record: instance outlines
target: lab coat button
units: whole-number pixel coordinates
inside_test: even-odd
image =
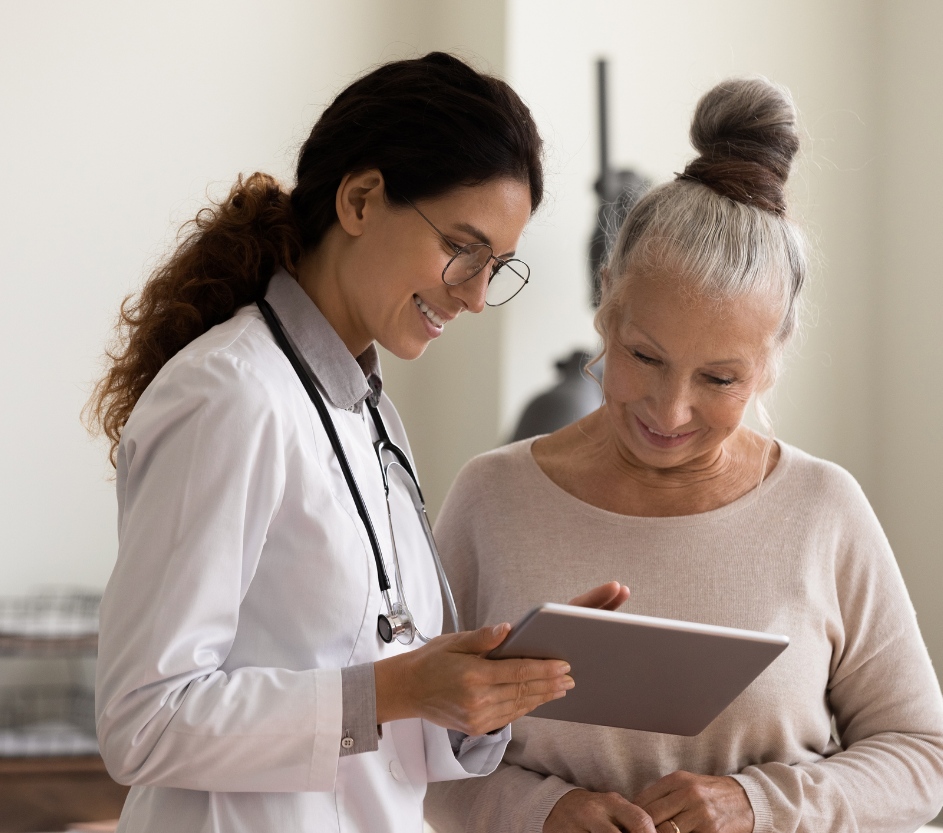
[[[354,739],[346,735],[341,741],[341,746],[345,749],[349,749],[353,747],[354,743]]]
[[[394,779],[398,781],[406,781],[406,774],[404,768],[398,760],[393,760],[390,764],[390,771]]]

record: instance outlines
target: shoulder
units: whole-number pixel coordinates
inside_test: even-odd
[[[285,410],[284,404],[297,394],[292,385],[291,369],[272,338],[259,314],[253,314],[250,308],[243,308],[232,318],[212,328],[189,344],[164,365],[140,397],[122,433],[122,443],[164,436],[172,427],[201,421],[225,428],[228,433],[251,430],[250,425],[270,422]]]
[[[780,464],[784,466],[780,487],[771,488],[769,494],[775,501],[769,506],[777,515],[795,518],[801,525],[819,558],[830,552],[836,568],[847,576],[870,571],[880,564],[881,569],[896,573],[897,567],[886,535],[862,488],[852,474],[838,464],[814,456],[780,442],[783,452]]]
[[[532,477],[534,465],[531,449],[533,438],[523,440],[506,445],[478,455],[465,464],[457,476],[453,489],[460,489],[467,494],[498,489],[516,488],[516,484],[523,484]]]
[[[526,439],[481,454],[473,458],[463,466],[448,492],[437,520],[437,530],[475,524],[475,520],[486,517],[505,516],[513,502],[523,496],[529,500],[533,497],[532,471],[537,468],[531,456],[531,439]]]
[[[263,391],[269,395],[276,393],[281,378],[290,378],[290,367],[271,336],[258,310],[253,307],[244,307],[228,320],[215,326],[182,349],[164,365],[146,390],[139,403],[143,406],[168,396],[195,394],[197,399],[242,397]]]
[[[788,444],[780,441],[781,456],[779,464],[782,468],[782,478],[785,485],[805,496],[806,500],[818,503],[827,509],[838,510],[843,508],[859,511],[869,505],[866,497],[860,485],[853,475],[839,464],[817,457]]]

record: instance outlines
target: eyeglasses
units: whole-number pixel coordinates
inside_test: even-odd
[[[454,253],[442,272],[442,281],[451,286],[457,286],[475,277],[493,260],[495,265],[491,268],[486,295],[486,305],[494,307],[506,303],[519,293],[529,281],[530,270],[528,265],[519,259],[502,260],[494,255],[491,247],[486,243],[474,243],[459,247],[447,237],[414,205],[408,199],[403,199],[424,219]]]

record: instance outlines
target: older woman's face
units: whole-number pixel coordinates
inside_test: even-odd
[[[664,469],[712,461],[740,424],[747,404],[761,383],[778,318],[767,300],[749,297],[719,302],[691,295],[682,280],[668,272],[635,275],[625,290],[621,312],[612,320],[607,341],[604,383],[607,411],[619,451],[638,464]]]

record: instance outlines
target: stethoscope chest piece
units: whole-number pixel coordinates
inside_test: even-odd
[[[416,634],[415,627],[410,614],[399,609],[400,605],[394,605],[392,614],[378,614],[378,634],[383,642],[389,644],[395,639],[404,644],[411,644]]]

